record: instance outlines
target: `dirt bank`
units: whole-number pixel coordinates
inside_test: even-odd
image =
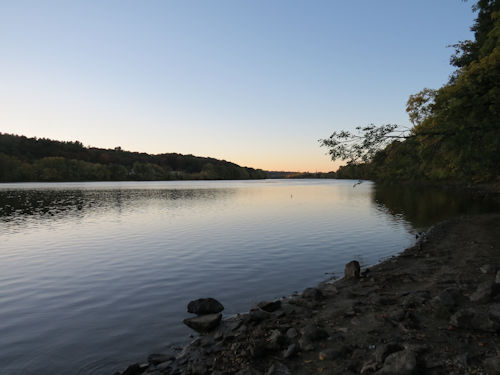
[[[236,374],[240,375],[261,374],[271,375],[302,374],[500,374],[500,337],[500,272],[500,215],[483,215],[459,218],[440,224],[429,231],[414,247],[407,249],[402,254],[361,272],[361,278],[321,284],[315,288],[308,288],[302,294],[271,303],[263,303],[248,313],[224,319],[214,331],[202,335],[180,351],[149,356],[148,363],[131,365],[121,374],[167,374],[206,375]]]

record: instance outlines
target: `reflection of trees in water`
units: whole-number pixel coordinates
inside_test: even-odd
[[[30,216],[37,215],[42,217],[45,216],[49,217],[69,211],[80,211],[90,203],[85,201],[82,191],[37,190],[9,190],[5,191],[0,191],[0,221],[10,221],[21,216]]]
[[[424,229],[438,222],[458,215],[484,213],[498,211],[500,210],[500,203],[491,199],[487,199],[462,191],[458,191],[450,189],[441,189],[433,187],[414,187],[406,185],[375,185],[374,201],[379,209],[390,214],[395,217],[402,218],[408,222],[416,229]]]
[[[185,190],[179,189],[171,190],[149,189],[74,190],[42,189],[21,189],[17,190],[0,190],[0,222],[20,224],[28,220],[58,220],[70,217],[82,217],[88,214],[93,214],[111,211],[121,212],[128,209],[136,209],[149,204],[163,203],[177,205],[194,205],[204,201],[211,202],[222,199],[235,191],[230,189],[195,189]]]

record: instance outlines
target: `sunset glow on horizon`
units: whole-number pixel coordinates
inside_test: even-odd
[[[369,124],[397,123],[409,126],[405,105],[408,96],[426,87],[439,88],[453,70],[448,60],[453,51],[445,46],[473,37],[468,29],[475,17],[470,4],[454,0],[409,2],[393,0],[380,2],[288,1],[147,1],[0,1],[0,81],[0,132],[65,141],[79,141],[89,147],[112,148],[156,154],[173,152],[222,159],[245,166],[267,170],[325,172],[338,168],[317,142],[334,131]]]

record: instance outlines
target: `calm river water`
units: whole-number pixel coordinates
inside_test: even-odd
[[[368,181],[353,188],[355,181],[325,180],[266,180],[262,181],[156,182],[25,184],[0,184],[0,374],[110,374],[135,361],[143,361],[149,353],[160,352],[171,344],[187,342],[192,332],[180,322],[187,316],[186,305],[192,298],[215,297],[225,305],[225,315],[247,310],[258,301],[291,294],[335,275],[341,276],[344,264],[354,258],[367,266],[400,251],[414,243],[415,233],[444,218],[464,213],[497,210],[492,204],[441,191],[378,188]]]

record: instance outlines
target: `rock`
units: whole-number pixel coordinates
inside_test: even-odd
[[[192,363],[188,366],[188,370],[189,374],[194,375],[207,375],[208,373],[208,369],[206,364],[202,362],[198,362],[196,363]]]
[[[471,301],[477,303],[482,304],[490,302],[492,298],[494,298],[498,293],[499,289],[499,285],[495,284],[491,282],[486,282],[479,285],[475,292],[469,297]]]
[[[490,371],[489,373],[492,374],[500,374],[500,355],[496,355],[498,356],[487,358],[485,359],[484,363],[484,367]]]
[[[420,306],[426,303],[431,297],[430,293],[427,291],[416,291],[404,297],[401,303],[402,306],[406,308],[412,308]]]
[[[147,359],[149,363],[155,365],[175,359],[175,355],[172,353],[164,353],[160,354],[150,354]]]
[[[334,360],[343,356],[346,352],[346,348],[328,348],[319,352],[318,356],[319,360],[323,361],[324,360]]]
[[[320,300],[323,298],[323,294],[320,289],[316,288],[307,288],[303,291],[302,296],[304,298],[314,300]]]
[[[137,363],[136,363],[127,367],[125,371],[121,374],[124,375],[139,375],[143,373],[146,369],[146,368]]]
[[[244,324],[242,325],[233,333],[237,336],[243,335],[247,333],[248,329],[247,325]]]
[[[224,308],[222,304],[216,300],[212,298],[202,298],[200,299],[194,300],[190,302],[187,307],[187,311],[198,315],[215,314],[220,312],[224,310]]]
[[[352,317],[356,315],[356,312],[352,306],[348,308],[344,311],[344,317]]]
[[[266,375],[291,375],[291,373],[287,366],[279,362],[275,362],[269,369],[266,373]]]
[[[278,350],[284,344],[285,344],[286,339],[280,331],[275,329],[271,333],[271,334],[267,340],[269,344],[270,349],[274,350]]]
[[[491,304],[488,308],[489,315],[493,320],[498,321],[500,322],[500,304]]]
[[[301,337],[299,340],[300,349],[303,351],[307,352],[312,351],[316,348],[315,347],[311,341],[311,340],[308,339],[304,337]]]
[[[476,313],[472,318],[470,323],[472,328],[475,329],[487,332],[491,332],[493,333],[499,330],[500,328],[500,323],[491,319],[490,318],[489,314],[485,313]]]
[[[298,333],[296,329],[292,327],[293,328],[289,328],[286,332],[286,336],[291,339],[293,339],[297,337],[298,335]]]
[[[250,352],[251,356],[255,358],[259,358],[263,357],[268,354],[267,342],[265,340],[261,339],[256,339],[258,340],[254,340],[254,341],[250,348]]]
[[[433,304],[435,305],[437,304],[445,307],[448,309],[452,309],[458,305],[462,302],[464,302],[464,296],[459,288],[447,288],[440,294],[432,300]]]
[[[402,309],[396,309],[389,314],[389,319],[393,320],[398,322],[403,320],[404,319],[406,315],[406,311]]]
[[[257,304],[258,307],[264,311],[269,312],[273,312],[281,308],[281,302],[280,300],[276,300],[276,301],[269,302],[267,301],[263,301]]]
[[[234,335],[228,332],[228,334],[222,329],[219,328],[214,334],[214,340],[219,341],[220,341],[227,337],[227,338],[234,337]]]
[[[166,371],[167,369],[171,369],[171,365],[175,362],[169,361],[165,362],[163,362],[155,366],[155,369],[161,372],[162,371]]]
[[[200,337],[200,343],[201,347],[206,348],[215,345],[215,338],[211,335],[206,335],[208,336],[204,336]]]
[[[363,374],[375,372],[381,366],[375,361],[369,361],[364,363],[360,371],[360,374]]]
[[[374,358],[376,362],[382,364],[389,355],[396,352],[404,350],[404,347],[397,343],[387,343],[389,344],[384,344],[380,345],[375,349],[374,354]]]
[[[287,349],[283,352],[283,358],[287,359],[292,357],[296,354],[297,350],[297,345],[295,344],[290,344]]]
[[[259,322],[269,318],[273,315],[272,314],[263,310],[259,308],[254,309],[250,310],[249,314],[250,320],[257,322]]]
[[[417,368],[417,363],[415,354],[413,352],[406,350],[402,350],[388,355],[384,362],[383,368],[376,372],[377,375],[410,375],[415,373]]]
[[[480,267],[480,271],[485,274],[491,273],[495,273],[496,271],[496,267],[495,267],[490,264],[486,264]]]
[[[450,317],[450,324],[458,328],[471,328],[472,326],[471,322],[474,317],[475,313],[475,311],[471,309],[461,309],[454,314]]]
[[[219,324],[222,318],[222,314],[218,313],[214,314],[203,315],[192,318],[184,319],[183,323],[198,332],[208,332],[216,328]]]
[[[306,340],[315,341],[317,341],[325,339],[329,337],[329,334],[323,329],[312,324],[310,324],[305,327],[304,327],[302,335]]]
[[[354,260],[346,264],[345,269],[344,278],[347,279],[359,279],[360,275],[360,265],[358,261]]]
[[[238,317],[234,318],[235,317],[228,319],[224,320],[224,326],[227,327],[228,330],[234,331],[238,329],[243,325],[243,320],[240,318]]]

